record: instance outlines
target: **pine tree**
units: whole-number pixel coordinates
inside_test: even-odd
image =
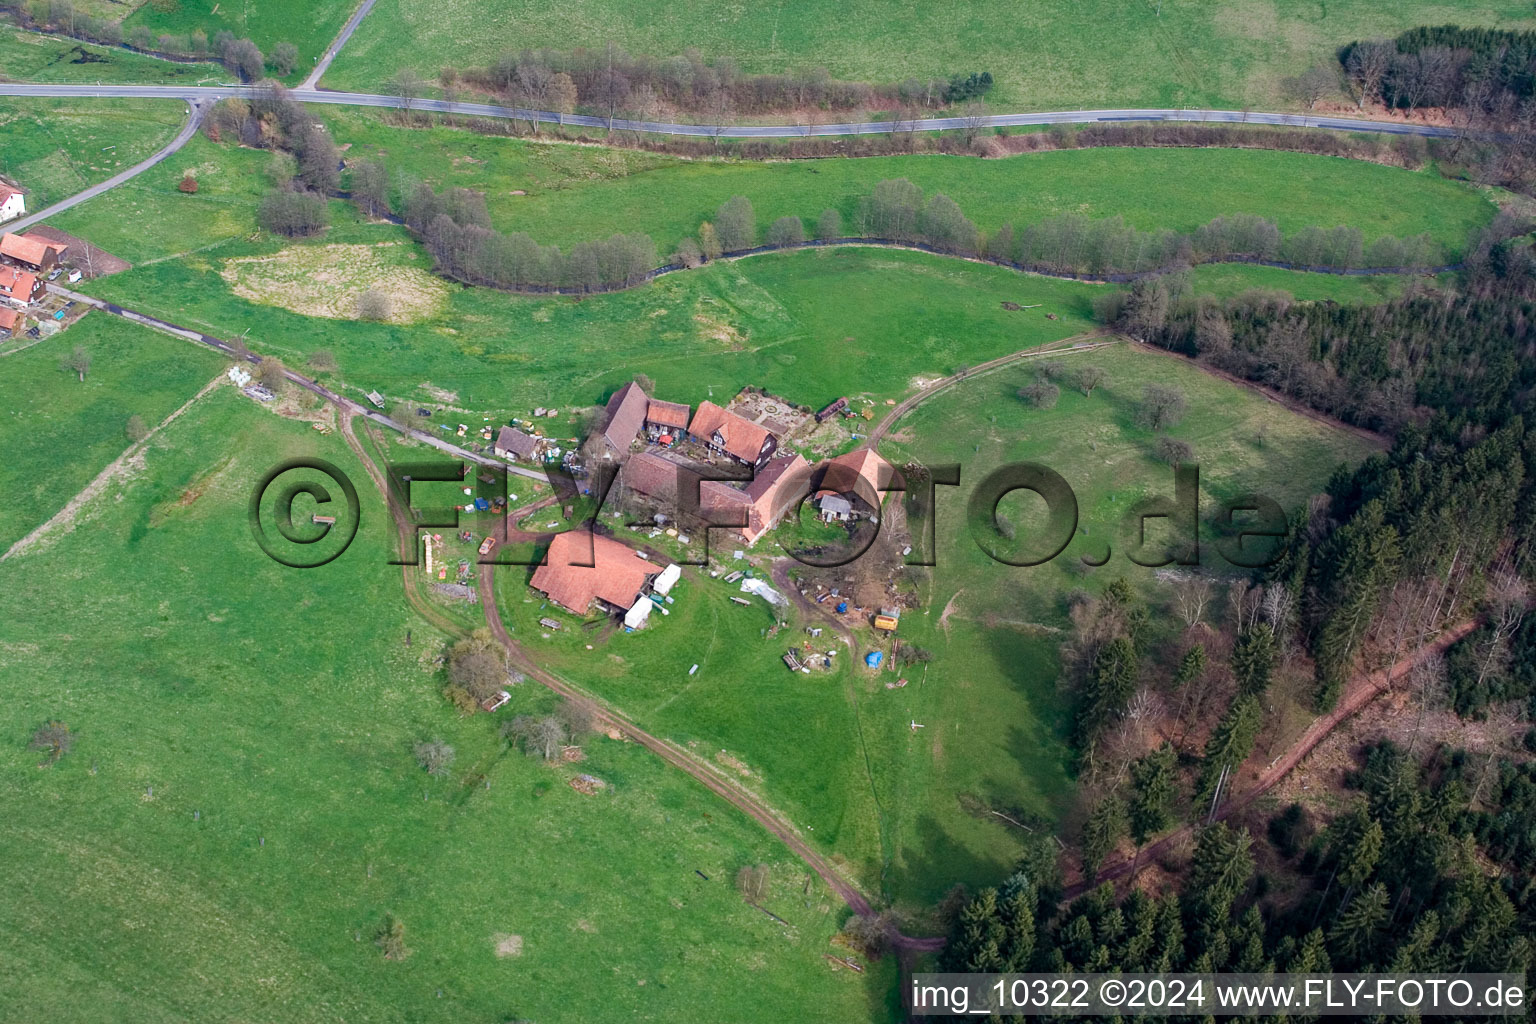
[[[1367,970],[1371,965],[1371,958],[1379,940],[1379,931],[1386,925],[1388,918],[1388,894],[1385,886],[1376,883],[1357,894],[1345,907],[1329,934],[1329,945],[1336,963]]]
[[[1117,795],[1109,794],[1099,800],[1084,823],[1081,838],[1081,854],[1084,882],[1090,885],[1094,882],[1105,857],[1113,850],[1126,831],[1126,817],[1124,803]]]
[[[1197,678],[1204,672],[1206,660],[1206,652],[1203,644],[1193,644],[1185,653],[1172,679],[1172,686],[1176,689],[1181,689]]]
[[[1131,837],[1138,847],[1144,845],[1150,838],[1169,824],[1171,803],[1175,787],[1176,756],[1171,744],[1164,742],[1158,749],[1138,759],[1131,767],[1132,794],[1128,802],[1128,824]]]
[[[1087,684],[1078,723],[1081,746],[1088,751],[1115,719],[1123,712],[1134,692],[1139,663],[1132,643],[1127,637],[1117,637],[1103,645],[1094,661]]]
[[[1317,677],[1315,704],[1319,711],[1331,710],[1341,692],[1357,646],[1374,618],[1383,590],[1395,580],[1400,560],[1400,542],[1396,530],[1386,522],[1384,503],[1373,499],[1330,537],[1313,561],[1321,570],[1317,587],[1320,624],[1313,650]]]
[[[1331,971],[1331,964],[1322,930],[1315,927],[1302,939],[1293,957],[1286,961],[1286,971],[1290,973],[1327,973]]]
[[[1231,659],[1231,667],[1238,686],[1238,694],[1259,696],[1263,694],[1269,684],[1277,656],[1277,644],[1272,626],[1267,623],[1259,623],[1242,632],[1235,643]]]
[[[1234,773],[1251,752],[1263,720],[1263,710],[1256,696],[1246,695],[1237,698],[1207,740],[1197,794],[1197,803],[1202,807],[1214,797],[1224,772]]]

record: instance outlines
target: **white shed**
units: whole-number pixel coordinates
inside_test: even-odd
[[[681,570],[677,564],[670,564],[658,575],[652,587],[656,593],[665,596],[680,578]]]
[[[624,615],[624,625],[630,629],[639,629],[645,624],[654,604],[646,597],[641,595]]]

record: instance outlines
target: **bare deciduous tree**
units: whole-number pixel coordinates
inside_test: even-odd
[[[76,345],[63,363],[64,368],[77,374],[79,382],[83,382],[91,367],[91,356],[88,350],[82,345]]]
[[[67,724],[56,720],[52,720],[35,730],[30,745],[31,749],[42,751],[47,755],[43,765],[51,765],[63,757],[73,746],[74,738]]]
[[[1101,367],[1094,365],[1086,365],[1080,368],[1076,376],[1076,383],[1086,397],[1090,397],[1095,389],[1106,384],[1108,379],[1107,372]]]
[[[1204,624],[1205,611],[1213,595],[1213,589],[1210,580],[1200,577],[1190,577],[1179,580],[1174,587],[1175,603],[1179,615],[1187,630],[1192,630],[1196,627]]]
[[[455,748],[439,739],[417,743],[414,748],[414,754],[419,765],[430,774],[436,776],[447,776],[456,755]]]
[[[1187,403],[1183,390],[1171,386],[1156,384],[1150,384],[1145,386],[1138,414],[1142,424],[1153,430],[1164,430],[1176,425],[1181,421],[1187,410]]]
[[[425,87],[425,79],[413,68],[407,67],[399,70],[385,85],[389,92],[399,98],[405,114],[408,120],[413,112],[415,101],[419,99]]]

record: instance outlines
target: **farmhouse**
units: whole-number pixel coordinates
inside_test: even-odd
[[[13,267],[0,267],[0,298],[19,307],[24,307],[42,296],[46,287],[33,273]]]
[[[725,518],[726,513],[734,511],[738,521],[744,521],[738,535],[749,546],[777,524],[787,512],[796,506],[804,494],[804,484],[808,479],[809,465],[799,454],[775,457],[756,472],[754,479],[741,489],[725,481],[707,480],[700,484],[700,509],[712,518]]]
[[[680,436],[686,432],[690,416],[690,407],[686,404],[650,399],[648,403],[644,426],[646,433],[653,438]]]
[[[601,440],[604,458],[623,460],[627,458],[632,444],[645,424],[650,401],[637,382],[631,381],[618,389],[607,403],[605,424]]]
[[[533,461],[537,457],[540,446],[539,440],[513,427],[502,426],[493,445],[493,452],[500,457]]]
[[[0,221],[7,221],[23,215],[25,211],[24,195],[20,189],[0,181]]]
[[[13,233],[6,233],[0,240],[0,255],[13,263],[29,267],[38,272],[48,271],[61,260],[69,246],[38,237],[17,235]]]
[[[689,434],[697,441],[744,464],[760,467],[769,460],[777,449],[777,439],[770,430],[733,413],[710,401],[701,402],[688,429]]]
[[[644,589],[648,580],[661,570],[626,545],[583,529],[556,534],[549,548],[545,564],[537,567],[530,585],[557,604],[578,615],[585,615],[595,601],[608,614],[621,614],[631,608]]]

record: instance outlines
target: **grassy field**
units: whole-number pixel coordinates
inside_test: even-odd
[[[398,569],[387,566],[386,515],[346,447],[220,387],[154,440],[137,472],[81,514],[90,525],[5,564],[0,597],[0,776],[0,846],[12,892],[0,908],[3,1017],[153,1021],[591,1021],[594,1006],[621,1020],[731,1019],[888,1021],[895,974],[887,963],[862,976],[832,970],[822,957],[846,910],[756,826],[633,744],[586,740],[582,764],[546,766],[502,747],[492,718],[459,719],[439,694],[441,638],[404,606]],[[364,527],[347,554],[320,570],[285,570],[255,550],[244,509],[254,479],[280,459],[303,454],[329,458],[360,483]],[[42,771],[27,739],[47,719],[67,720],[78,741],[61,763]],[[765,906],[788,923],[782,926],[741,901],[731,882],[740,865],[769,863],[775,880]],[[440,737],[458,750],[450,777],[430,778],[413,763],[412,743]],[[410,958],[389,963],[371,941],[387,914],[404,922]],[[527,686],[501,715],[548,710],[544,691]],[[589,797],[566,784],[579,771],[603,779],[608,788]],[[495,947],[516,935],[521,955],[499,959]]]
[[[298,48],[299,58],[293,77],[296,81],[303,79],[338,33],[357,5],[353,0],[263,0],[257,4],[210,0],[174,0],[170,3],[150,1],[141,4],[124,22],[125,32],[144,25],[157,37],[166,34],[185,37],[200,29],[211,39],[220,31],[226,30],[241,38],[249,38],[268,56],[279,42],[290,42]]]
[[[993,160],[941,155],[767,162],[691,161],[656,154],[481,136],[450,128],[408,129],[386,124],[376,113],[329,108],[316,112],[330,123],[336,139],[354,144],[347,156],[381,156],[391,168],[443,187],[460,186],[484,192],[498,228],[525,231],[541,243],[568,245],[619,231],[647,231],[666,254],[733,194],[751,199],[762,230],[781,215],[799,215],[810,232],[823,208],[837,208],[849,226],[859,201],[882,179],[908,178],[926,191],[949,194],[984,231],[1010,221],[1018,228],[1066,212],[1101,218],[1119,215],[1136,228],[1190,231],[1220,214],[1250,213],[1272,218],[1286,233],[1310,226],[1358,226],[1367,239],[1428,232],[1451,251],[1458,251],[1471,231],[1493,217],[1493,204],[1469,186],[1437,176],[1357,161],[1271,151],[1210,149],[1095,149],[1046,152]]]
[[[52,226],[85,238],[100,247],[135,264],[190,253],[254,234],[256,208],[269,186],[264,172],[272,157],[260,151],[217,146],[198,134],[172,157],[113,190],[69,210],[50,221]],[[200,184],[196,194],[178,192],[178,183],[190,173]]]
[[[161,84],[194,85],[201,83],[212,84],[228,81],[228,72],[220,66],[209,64],[182,64],[139,55],[126,50],[78,43],[74,40],[22,31],[8,24],[0,24],[0,72],[7,80],[48,83]]]
[[[35,212],[141,161],[170,141],[185,121],[185,105],[179,102],[114,98],[72,99],[4,98],[0,100],[0,172],[27,190],[27,212]]]
[[[151,429],[191,397],[218,372],[222,360],[213,353],[196,350],[186,343],[101,313],[92,313],[60,334],[17,352],[30,338],[0,343],[0,378],[6,382],[0,404],[0,442],[7,456],[0,464],[0,486],[7,498],[0,516],[0,553],[62,509],[67,501],[130,445],[125,430],[129,418],[138,414]],[[91,356],[91,368],[84,383],[60,364],[78,344]]]
[[[1327,3],[1291,3],[1284,0],[1201,0],[1016,4],[993,0],[956,7],[868,0],[761,4],[727,8],[694,0],[642,12],[611,0],[587,0],[558,4],[543,0],[499,0],[495,3],[381,0],[334,64],[325,84],[335,88],[374,88],[406,64],[434,78],[439,68],[487,65],[503,52],[527,47],[600,48],[612,41],[633,52],[668,57],[696,47],[708,58],[730,57],[746,72],[777,72],[822,66],[843,79],[887,81],[989,70],[996,77],[993,104],[1012,109],[1077,109],[1109,106],[1272,105],[1281,102],[1279,80],[1332,57],[1338,46],[1358,38],[1397,33],[1412,25],[1448,23],[1530,28],[1531,7],[1511,0],[1422,0],[1389,6],[1358,0]]]

